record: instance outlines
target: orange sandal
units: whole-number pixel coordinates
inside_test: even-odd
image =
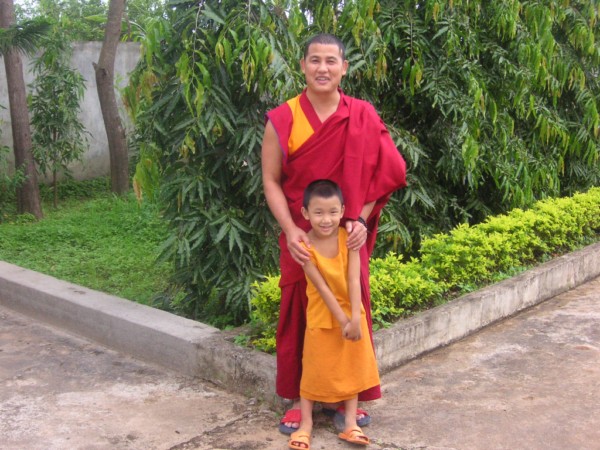
[[[288,448],[295,450],[310,450],[310,433],[303,431],[297,431],[292,433],[288,442]]]
[[[370,444],[370,440],[362,431],[360,427],[356,427],[354,428],[350,428],[341,433],[337,434],[339,438],[353,444],[359,445],[363,445],[365,446]]]

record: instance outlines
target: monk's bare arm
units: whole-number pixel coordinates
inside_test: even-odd
[[[268,121],[265,128],[262,145],[262,176],[264,192],[269,208],[285,234],[288,248],[292,256],[299,264],[303,264],[309,260],[309,252],[300,244],[303,242],[307,245],[311,244],[307,234],[294,223],[281,185],[282,165],[282,154],[279,146],[278,137],[272,123]]]

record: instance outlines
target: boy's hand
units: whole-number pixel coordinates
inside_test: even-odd
[[[352,320],[347,323],[343,329],[343,334],[344,338],[354,341],[360,340],[362,336],[361,337],[360,320]]]

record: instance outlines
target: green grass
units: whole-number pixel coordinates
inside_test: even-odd
[[[109,192],[106,180],[97,180],[92,182],[67,183],[60,191],[62,198],[56,210],[46,200],[44,206],[45,218],[37,222],[26,216],[13,216],[0,223],[0,259],[14,264],[84,286],[145,304],[151,304],[154,296],[166,290],[170,270],[168,264],[157,264],[158,249],[166,234],[166,226],[161,222],[157,209],[151,204],[138,205],[133,194],[122,199]],[[46,190],[41,190],[44,198],[52,197]]]

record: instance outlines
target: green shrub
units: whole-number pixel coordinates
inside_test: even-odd
[[[280,276],[267,276],[265,281],[261,282],[254,282],[251,287],[252,305],[250,315],[253,332],[253,334],[260,336],[251,340],[253,346],[258,349],[269,352],[275,350],[275,335],[279,314],[280,292],[279,284]]]
[[[374,330],[386,325],[409,312],[422,307],[428,302],[439,300],[444,290],[444,284],[433,280],[431,271],[414,260],[403,263],[400,256],[391,253],[383,258],[373,258],[370,263],[370,281],[372,318]]]
[[[496,273],[509,270],[513,267],[532,263],[540,260],[543,255],[566,251],[575,247],[586,239],[596,234],[599,230],[600,188],[593,188],[586,194],[577,194],[571,198],[548,199],[537,202],[532,208],[526,211],[517,208],[506,215],[490,217],[482,223],[474,226],[460,225],[449,233],[437,235],[423,241],[421,247],[421,264],[433,270],[437,281],[447,283],[449,289],[454,289],[463,284],[479,284],[491,281]]]
[[[370,263],[371,298],[374,329],[386,326],[399,318],[447,300],[461,293],[467,285],[470,289],[497,281],[504,274],[515,274],[519,268],[544,260],[549,256],[571,250],[597,237],[600,230],[600,188],[593,188],[584,194],[577,194],[572,197],[539,201],[526,211],[515,209],[508,214],[490,217],[476,226],[460,225],[447,234],[438,234],[421,242],[421,258],[403,262],[401,257],[391,253],[382,258],[373,258]],[[277,276],[272,276],[263,282],[254,284],[251,317],[254,339],[250,339],[251,344],[262,350],[273,351],[280,296]]]
[[[553,0],[539,2],[406,0],[402,1],[287,1],[283,2],[212,0],[194,2],[170,1],[164,20],[150,23],[143,40],[143,55],[125,96],[135,127],[131,146],[139,150],[136,187],[164,202],[170,237],[163,254],[176,268],[173,284],[186,295],[174,310],[206,322],[236,324],[247,320],[250,284],[260,275],[277,270],[276,224],[267,208],[260,181],[260,145],[264,129],[264,113],[299,93],[306,84],[298,63],[305,40],[319,30],[337,34],[347,46],[348,69],[342,87],[349,95],[370,101],[377,109],[409,166],[408,187],[394,194],[386,207],[375,255],[382,258],[389,250],[404,254],[418,250],[423,237],[450,230],[462,222],[478,223],[490,215],[530,207],[537,199],[565,195],[600,184],[599,158],[600,38],[597,2]],[[473,267],[487,259],[487,253],[504,244],[501,240],[471,258]],[[450,268],[462,259],[447,261]],[[483,266],[479,277],[492,268]],[[510,266],[510,252],[503,263]]]

